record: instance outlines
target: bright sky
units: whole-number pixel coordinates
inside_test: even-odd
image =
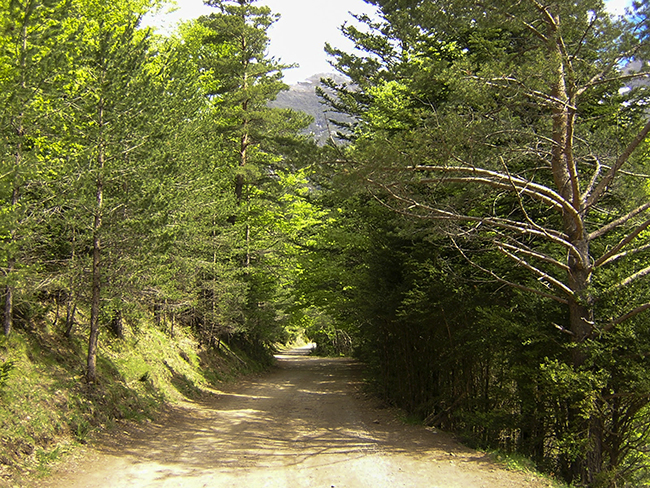
[[[327,56],[324,51],[324,44],[328,42],[336,47],[351,50],[353,46],[341,33],[339,28],[344,22],[353,20],[349,13],[373,13],[375,9],[361,0],[259,0],[258,4],[270,6],[272,12],[281,14],[280,20],[272,26],[269,32],[270,40],[270,55],[286,64],[298,63],[300,67],[284,71],[285,82],[292,84],[306,79],[315,74],[329,73],[334,71],[327,61]],[[179,9],[171,14],[157,16],[156,24],[171,27],[181,19],[188,19],[211,13],[214,9],[203,4],[203,0],[177,0]]]
[[[620,15],[624,13],[625,8],[631,5],[631,0],[605,0],[605,2],[611,12]]]
[[[352,50],[352,45],[340,32],[339,28],[344,22],[353,20],[348,12],[374,14],[374,8],[361,0],[259,0],[259,4],[268,5],[274,13],[279,13],[282,17],[270,30],[270,55],[287,64],[298,63],[300,67],[285,71],[285,82],[292,84],[316,74],[334,71],[329,64],[324,49],[325,42],[346,50]],[[211,12],[214,8],[203,5],[203,0],[177,0],[179,9],[171,14],[157,16],[156,25],[171,27],[180,20],[194,18]],[[631,0],[605,0],[612,13],[622,14],[626,6],[630,5]]]

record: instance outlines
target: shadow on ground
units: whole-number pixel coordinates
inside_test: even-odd
[[[373,408],[360,396],[361,377],[359,365],[350,359],[308,357],[300,352],[279,354],[279,371],[264,376],[232,391],[221,391],[178,410],[169,416],[163,425],[154,425],[132,439],[127,445],[120,441],[102,446],[99,451],[116,456],[130,455],[139,462],[155,461],[159,463],[182,466],[183,475],[192,470],[237,470],[249,467],[295,466],[317,457],[324,463],[336,462],[326,455],[339,455],[341,461],[381,451],[406,454],[418,458],[429,457],[433,451],[457,457],[471,452],[455,444],[446,436],[408,427],[382,417],[391,417],[390,413]],[[482,462],[485,458],[479,454],[469,457],[467,461]]]
[[[102,467],[93,467],[85,477],[74,473],[42,486],[85,488],[110,483],[111,487],[298,486],[392,487],[396,486],[461,487],[511,487],[538,486],[510,479],[511,475],[492,464],[487,456],[460,446],[450,436],[399,422],[390,410],[380,408],[362,393],[361,369],[359,364],[347,358],[322,358],[303,355],[304,351],[278,354],[278,368],[274,371],[170,410],[163,420],[105,440],[97,449],[97,461]]]

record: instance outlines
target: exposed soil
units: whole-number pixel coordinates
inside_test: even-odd
[[[362,393],[359,366],[349,359],[308,357],[298,351],[279,356],[279,368],[271,373],[243,382],[198,401],[171,408],[161,421],[102,438],[100,443],[82,456],[66,463],[48,480],[40,480],[37,486],[50,488],[239,487],[273,487],[374,488],[389,487],[488,488],[547,487],[549,483],[530,474],[505,470],[492,462],[487,455],[463,447],[446,434],[399,421],[391,410],[383,408]]]

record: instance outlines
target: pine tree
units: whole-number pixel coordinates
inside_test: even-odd
[[[212,15],[199,18],[188,35],[193,36],[206,94],[210,108],[204,119],[206,136],[214,149],[207,170],[220,177],[228,174],[233,180],[228,193],[222,195],[223,203],[213,210],[212,219],[205,222],[214,247],[208,255],[212,270],[205,269],[202,286],[206,300],[204,308],[211,317],[209,330],[233,330],[257,338],[264,338],[275,322],[275,309],[271,302],[278,284],[268,273],[267,260],[277,242],[277,236],[268,233],[268,216],[272,214],[284,189],[280,183],[281,173],[291,171],[290,156],[300,144],[306,144],[296,134],[309,123],[308,117],[291,111],[269,108],[268,103],[282,90],[288,88],[281,81],[283,65],[267,57],[268,38],[267,31],[277,17],[266,7],[256,7],[252,1],[224,2],[210,3],[219,9]],[[226,190],[219,179],[219,188]],[[227,316],[228,325],[221,320]],[[224,309],[225,304],[235,305]],[[224,215],[224,209],[231,215]]]
[[[335,86],[334,107],[356,117],[349,158],[355,161],[355,173],[385,205],[401,213],[435,222],[437,231],[451,238],[451,245],[490,280],[562,305],[566,315],[557,326],[558,360],[541,367],[546,387],[551,388],[551,377],[561,378],[565,387],[558,400],[566,409],[566,415],[553,421],[570,427],[556,429],[557,461],[564,476],[573,482],[593,483],[622,469],[618,450],[624,437],[638,435],[631,426],[649,386],[643,374],[629,383],[599,360],[621,339],[622,329],[645,330],[639,315],[649,309],[642,282],[650,273],[646,263],[648,197],[639,178],[646,157],[643,151],[650,128],[644,113],[644,89],[631,90],[624,98],[619,91],[629,80],[647,78],[647,72],[621,74],[621,63],[647,52],[647,42],[640,30],[646,20],[642,9],[622,23],[611,18],[600,1],[560,2],[474,3],[453,0],[438,2],[372,2],[382,9],[382,22],[368,22],[368,33],[348,26],[345,30],[365,56],[331,50],[340,71],[352,79],[354,86]],[[637,364],[645,364],[645,358],[638,354]],[[603,367],[612,378],[603,380]]]
[[[6,0],[0,11],[0,69],[3,75],[0,79],[0,104],[2,111],[0,122],[1,147],[0,152],[0,190],[2,197],[0,211],[0,259],[3,269],[1,280],[4,289],[3,326],[5,336],[12,331],[15,299],[26,299],[33,287],[27,286],[30,264],[34,262],[34,256],[28,256],[25,250],[34,243],[30,228],[38,217],[23,196],[32,183],[48,178],[48,171],[57,171],[53,167],[56,160],[52,145],[56,143],[56,134],[52,133],[56,111],[61,106],[58,85],[61,75],[61,59],[66,42],[60,26],[68,16],[69,1],[31,0],[24,2],[15,2]],[[17,296],[17,291],[22,291],[22,297]],[[47,157],[49,164],[44,164]]]
[[[141,162],[136,159],[142,148],[150,143],[148,101],[152,94],[148,91],[151,85],[147,62],[150,49],[146,33],[138,29],[139,19],[148,7],[148,2],[126,1],[107,5],[102,2],[89,1],[80,3],[77,11],[79,22],[77,33],[78,50],[74,56],[76,81],[69,86],[69,98],[74,101],[73,125],[76,130],[68,135],[68,142],[71,152],[70,156],[78,166],[70,174],[82,179],[78,194],[73,196],[72,205],[90,209],[90,223],[87,227],[92,250],[90,331],[86,377],[89,382],[97,381],[96,358],[102,308],[102,294],[107,278],[107,253],[103,246],[108,240],[107,218],[119,221],[127,215],[127,205],[124,185],[128,185],[126,177],[134,175],[134,171]]]

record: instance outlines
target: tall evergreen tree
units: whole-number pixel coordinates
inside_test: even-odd
[[[126,1],[107,5],[102,2],[87,1],[78,4],[79,25],[77,31],[78,51],[74,57],[76,80],[69,87],[69,96],[74,102],[73,123],[76,130],[69,134],[68,144],[72,150],[71,156],[78,166],[72,174],[79,178],[81,183],[72,204],[90,209],[91,224],[87,227],[92,249],[90,331],[87,366],[87,381],[96,382],[96,357],[102,307],[102,293],[107,277],[107,254],[103,247],[107,234],[105,227],[107,218],[120,218],[119,213],[124,214],[126,176],[137,176],[135,164],[143,146],[150,143],[148,102],[152,94],[147,91],[151,84],[147,65],[149,45],[146,33],[137,29],[141,16],[149,6],[149,1]]]
[[[621,63],[645,52],[647,40],[637,34],[645,19],[642,8],[624,23],[613,20],[600,1],[560,2],[473,3],[453,0],[438,2],[371,2],[381,8],[383,20],[374,24],[369,18],[367,33],[348,26],[345,31],[367,55],[353,55],[330,49],[340,70],[355,82],[352,87],[330,85],[338,92],[333,106],[357,117],[351,158],[356,171],[380,200],[397,211],[440,223],[438,231],[447,235],[464,258],[492,280],[565,306],[566,316],[558,325],[557,341],[563,344],[557,363],[541,366],[547,376],[562,377],[566,390],[559,396],[566,413],[555,421],[569,423],[569,429],[557,428],[553,433],[559,471],[573,482],[594,483],[623,470],[620,447],[637,434],[632,425],[650,385],[643,375],[628,380],[616,376],[618,369],[601,361],[606,349],[620,347],[622,330],[644,330],[638,315],[650,308],[642,293],[627,294],[626,289],[643,288],[642,280],[650,273],[645,263],[648,199],[639,175],[645,159],[643,150],[650,128],[643,114],[644,89],[634,89],[623,98],[618,91],[627,81],[646,78],[648,73],[621,74]],[[635,355],[638,364],[645,364],[645,355]],[[512,263],[509,269],[501,265],[504,257]]]
[[[60,104],[58,85],[65,38],[61,31],[61,26],[68,14],[69,2],[32,0],[24,2],[7,1],[2,2],[0,13],[0,67],[2,74],[0,81],[0,104],[2,111],[0,122],[1,151],[0,156],[0,191],[2,195],[0,215],[0,230],[2,237],[0,244],[0,260],[2,264],[3,306],[3,329],[5,335],[9,335],[13,325],[15,299],[17,290],[26,291],[26,274],[31,260],[23,251],[32,237],[29,230],[31,210],[20,199],[30,184],[47,174],[47,166],[43,160],[49,156],[52,164],[55,158],[48,147],[52,138],[53,115]]]
[[[275,327],[275,309],[272,298],[277,291],[277,282],[269,271],[268,260],[278,246],[278,236],[270,233],[269,216],[281,209],[280,197],[286,189],[281,183],[282,175],[293,170],[290,159],[296,148],[307,141],[296,134],[309,123],[307,116],[292,111],[269,108],[268,104],[286,85],[281,81],[283,69],[288,67],[267,56],[268,29],[277,18],[267,7],[257,7],[253,1],[225,1],[209,3],[218,9],[216,13],[200,18],[188,34],[194,37],[196,58],[201,70],[204,89],[210,107],[203,119],[206,140],[211,140],[212,154],[208,155],[206,171],[222,178],[224,174],[232,178],[229,192],[221,196],[222,204],[213,210],[212,218],[206,221],[214,248],[207,250],[213,271],[204,273],[205,298],[212,317],[210,330],[235,330],[266,341]],[[215,326],[214,321],[223,314],[215,312],[227,304],[233,305],[240,300],[228,313],[230,326],[222,323]],[[235,280],[237,293],[231,293],[221,280],[225,275]],[[223,179],[219,179],[218,188],[223,189]],[[229,299],[217,299],[224,292]],[[225,273],[226,262],[232,271]]]
[[[215,0],[206,3],[217,8],[220,12],[198,19],[211,32],[203,41],[217,49],[220,54],[211,59],[209,66],[213,75],[212,85],[207,92],[222,113],[222,122],[217,129],[225,134],[236,150],[236,161],[239,168],[236,173],[234,190],[238,205],[245,200],[245,186],[258,178],[269,161],[264,154],[263,141],[272,137],[275,132],[270,114],[275,111],[266,105],[288,86],[281,82],[282,70],[288,67],[267,56],[269,40],[267,31],[279,17],[267,7],[255,6],[256,0]]]

